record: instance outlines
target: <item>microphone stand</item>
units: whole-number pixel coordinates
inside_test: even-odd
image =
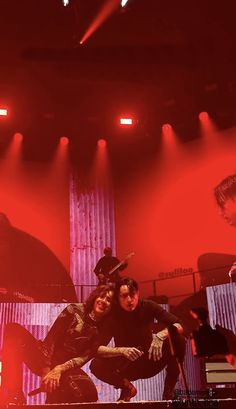
[[[179,338],[180,336],[177,329],[174,325],[170,325],[168,328],[168,337],[171,353],[173,357],[175,357],[180,373],[182,379],[182,383],[186,394],[187,400],[190,400],[190,395],[188,386],[183,366],[183,362],[181,358],[181,352],[179,346]]]

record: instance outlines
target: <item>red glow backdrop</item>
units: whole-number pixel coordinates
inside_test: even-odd
[[[197,262],[200,255],[211,252],[232,254],[236,254],[236,231],[231,227],[219,216],[213,195],[213,189],[223,178],[236,172],[236,129],[211,136],[209,141],[206,136],[170,150],[163,148],[163,156],[157,160],[149,170],[136,175],[132,180],[127,178],[126,185],[116,194],[116,215],[117,241],[118,249],[121,254],[131,250],[135,251],[136,255],[130,262],[129,273],[139,281],[158,278],[160,272],[168,272],[178,268],[192,268],[195,272],[198,268]],[[192,281],[188,277],[184,278],[159,284],[159,293],[172,295],[192,292]]]

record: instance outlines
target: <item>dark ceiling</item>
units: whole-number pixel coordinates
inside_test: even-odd
[[[11,114],[7,122],[0,124],[3,133],[16,130],[42,137],[49,134],[65,133],[83,141],[115,133],[113,121],[120,113],[131,112],[139,118],[138,133],[155,137],[159,134],[161,123],[170,122],[178,129],[184,141],[196,137],[197,114],[206,109],[222,128],[236,125],[236,78],[235,74],[236,50],[235,2],[230,0],[225,2],[213,0],[130,0],[125,9],[118,9],[88,40],[82,47],[78,42],[103,5],[108,0],[70,0],[69,7],[64,7],[61,0],[0,0],[0,38],[1,56],[0,103],[9,107]]]

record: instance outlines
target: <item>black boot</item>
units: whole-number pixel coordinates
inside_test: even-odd
[[[125,378],[123,381],[123,385],[121,388],[121,393],[119,399],[117,400],[118,402],[121,401],[129,402],[135,395],[136,397],[137,391],[135,387],[132,383],[130,383],[128,379]]]

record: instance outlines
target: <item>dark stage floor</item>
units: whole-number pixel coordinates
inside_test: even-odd
[[[192,408],[198,409],[212,409],[210,408],[219,409],[236,409],[236,399],[227,398],[229,399],[222,399],[202,400],[192,399],[189,401],[185,400],[165,401],[148,401],[132,402],[94,403],[63,404],[43,405],[27,405],[27,409],[37,409],[41,408],[48,409],[62,409],[65,407],[68,409],[128,409],[164,409],[168,408],[172,409]],[[18,406],[17,409],[25,409],[25,406]],[[15,405],[8,405],[9,408],[13,406],[15,407]]]

